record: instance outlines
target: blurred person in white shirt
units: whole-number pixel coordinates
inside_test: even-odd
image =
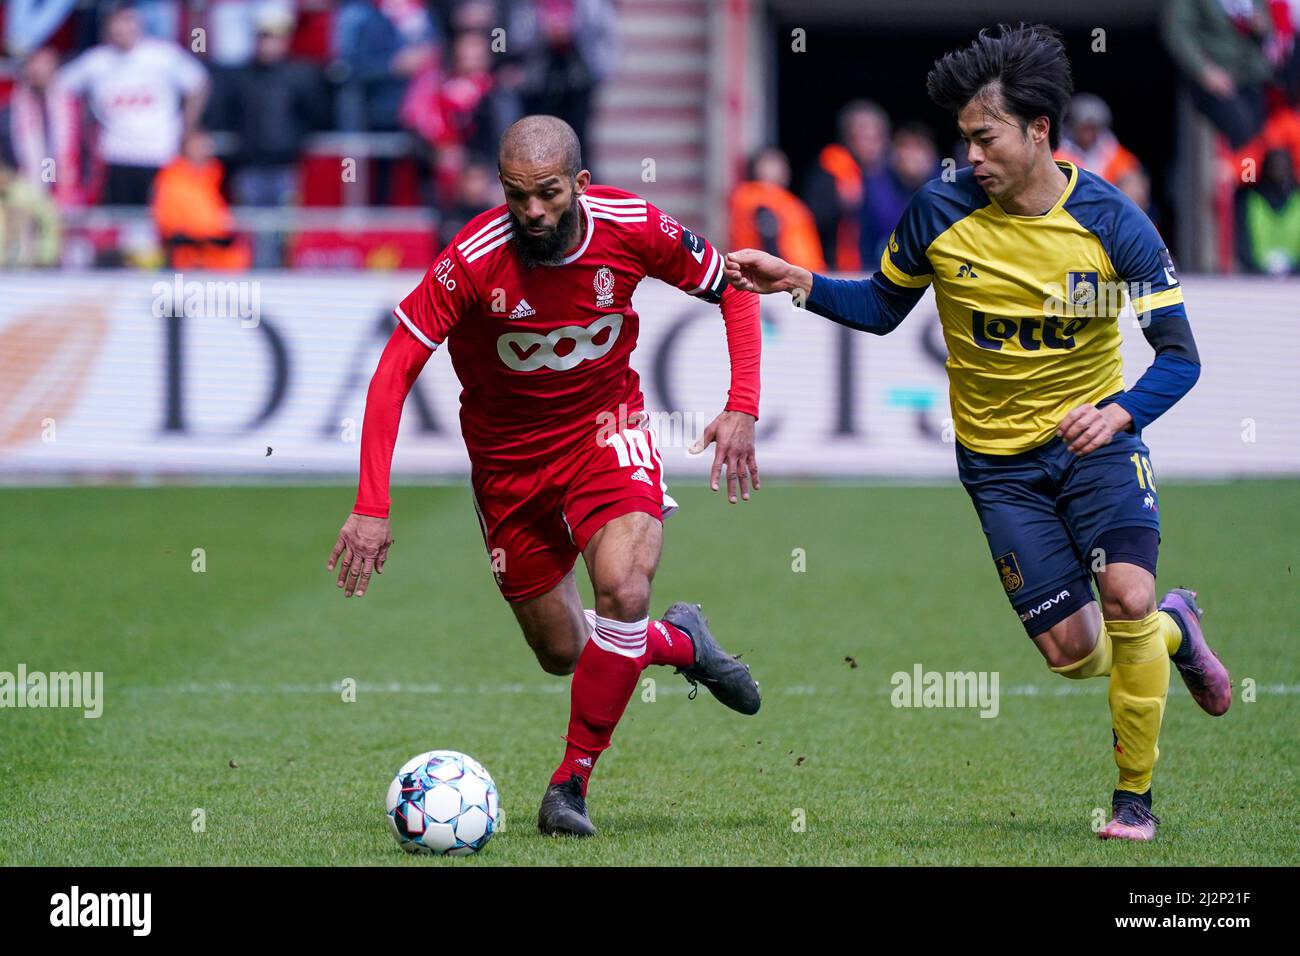
[[[107,42],[88,50],[60,70],[56,81],[63,90],[86,97],[99,129],[98,154],[106,169],[102,202],[111,205],[147,205],[152,182],[159,169],[176,157],[183,134],[195,126],[207,99],[207,74],[203,65],[175,43],[143,36],[138,12],[127,2],[116,5],[107,16],[105,34]]]

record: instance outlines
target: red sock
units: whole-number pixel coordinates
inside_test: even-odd
[[[674,625],[662,620],[650,620],[648,624],[646,653],[641,659],[641,666],[660,665],[684,668],[694,664],[694,645],[691,636]],[[585,609],[584,614],[591,630],[595,630],[597,617],[593,610]]]
[[[691,637],[679,628],[667,622],[660,620],[650,622],[647,635],[647,653],[642,662],[646,665],[664,665],[682,668],[690,667],[694,662],[694,646]]]
[[[575,775],[579,777],[585,794],[588,781],[601,752],[609,747],[612,734],[634,691],[648,653],[646,648],[648,619],[632,624],[594,616],[594,630],[579,659],[571,685],[571,710],[564,757],[551,779],[551,784],[564,783]]]

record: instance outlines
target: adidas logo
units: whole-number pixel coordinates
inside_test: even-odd
[[[517,305],[507,318],[512,319],[518,319],[535,315],[537,311],[528,304],[527,299],[521,299]]]
[[[649,485],[653,485],[654,484],[642,466],[632,473],[630,477],[633,480],[641,481]]]

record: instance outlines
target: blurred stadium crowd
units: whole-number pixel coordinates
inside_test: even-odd
[[[619,65],[619,4],[611,0],[8,0],[3,9],[6,58],[0,66],[0,266],[106,265],[237,270],[290,264],[282,210],[357,207],[419,212],[443,240],[478,212],[502,200],[495,174],[495,144],[505,126],[527,112],[560,114],[587,143],[597,91]],[[1216,161],[1232,198],[1236,269],[1253,273],[1300,275],[1300,59],[1296,43],[1300,0],[1163,0],[1160,35],[1198,110],[1218,132]],[[777,146],[758,149],[730,187],[728,244],[769,249],[813,269],[871,270],[912,191],[944,169],[943,154],[962,166],[961,144],[939,144],[933,130],[904,116],[896,124],[878,103],[855,99],[846,104],[812,167],[795,174]],[[1108,178],[1154,216],[1148,167],[1122,144],[1105,100],[1080,91],[1066,120],[1060,155]],[[97,239],[70,250],[62,240],[69,221],[102,223]],[[123,213],[100,221],[86,215],[96,209]],[[636,188],[634,175],[608,180]]]

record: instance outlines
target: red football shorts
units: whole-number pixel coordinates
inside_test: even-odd
[[[629,427],[606,438],[596,435],[544,466],[513,469],[473,469],[471,481],[480,523],[498,585],[507,602],[521,602],[548,592],[566,576],[595,533],[608,522],[628,513],[643,512],[661,520],[678,507],[666,491],[661,459],[652,429]]]

